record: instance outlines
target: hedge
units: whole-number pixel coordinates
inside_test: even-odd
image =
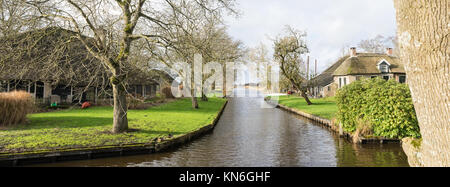
[[[380,78],[374,79],[366,79],[355,82],[339,90],[336,97],[338,107],[337,118],[347,132],[356,132],[359,125],[369,124],[374,136],[390,138],[400,138],[411,137],[418,138],[421,136],[419,127],[409,88],[406,84],[401,84],[393,80],[387,81]]]

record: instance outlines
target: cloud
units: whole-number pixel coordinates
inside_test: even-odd
[[[243,41],[249,47],[253,47],[257,45],[261,42],[271,47],[272,43],[268,36],[274,37],[283,32],[284,25],[290,25],[297,29],[306,30],[308,33],[308,42],[311,52],[311,58],[319,60],[319,70],[323,71],[341,55],[343,46],[355,46],[361,40],[371,38],[377,35],[392,36],[396,35],[395,9],[392,0],[289,0],[238,0],[238,8],[243,14],[237,19],[230,17],[226,19],[230,34],[236,39]]]

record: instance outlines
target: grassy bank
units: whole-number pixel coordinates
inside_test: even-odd
[[[182,99],[166,104],[157,107],[153,107],[146,110],[130,110],[128,115],[129,123],[129,128],[139,130],[134,132],[119,134],[111,134],[113,111],[111,107],[96,107],[85,110],[75,109],[61,111],[48,113],[42,113],[29,115],[29,123],[22,126],[0,130],[0,153],[11,153],[35,151],[42,151],[71,148],[85,148],[101,146],[113,146],[126,144],[147,143],[151,142],[156,138],[167,137],[172,134],[175,137],[183,135],[197,130],[212,123],[215,118],[226,101],[225,99],[211,98],[209,102],[199,102],[200,109],[196,110],[192,109],[190,99]]]
[[[300,110],[301,111],[314,115],[331,120],[331,119],[335,118],[338,109],[336,104],[336,100],[333,98],[311,99],[312,103],[314,104],[308,106],[304,98],[295,96],[280,96],[279,100],[279,104],[281,104],[287,107]]]

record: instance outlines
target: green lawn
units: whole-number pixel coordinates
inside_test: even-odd
[[[281,104],[287,107],[297,109],[304,112],[331,120],[335,117],[338,108],[336,104],[335,98],[312,99],[311,98],[311,102],[314,104],[309,106],[308,106],[304,98],[295,96],[280,96],[279,104]]]
[[[119,134],[113,134],[109,133],[112,128],[112,120],[113,112],[112,107],[96,107],[85,110],[78,109],[74,109],[48,113],[42,113],[29,115],[30,123],[22,126],[0,130],[0,153],[22,152],[29,151],[44,151],[57,149],[74,148],[84,148],[102,146],[111,146],[127,144],[144,143],[151,143],[155,138],[162,137],[166,137],[170,134],[177,136],[192,132],[212,123],[218,114],[226,99],[212,98],[207,102],[199,102],[200,109],[196,110],[192,109],[190,99],[181,99],[170,103],[144,110],[131,110],[128,115],[129,121],[129,128],[139,130],[134,132]]]

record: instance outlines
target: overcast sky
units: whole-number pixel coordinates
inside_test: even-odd
[[[247,47],[253,47],[262,42],[272,49],[272,43],[269,38],[276,36],[282,32],[286,25],[290,25],[297,29],[308,31],[308,42],[311,53],[310,55],[312,59],[318,59],[319,63],[319,72],[323,71],[335,61],[342,53],[343,46],[355,46],[360,40],[372,38],[380,34],[384,36],[394,36],[396,32],[395,12],[392,0],[238,0],[238,10],[243,13],[238,19],[230,17],[226,19],[229,27],[229,33],[236,39],[242,40]]]

